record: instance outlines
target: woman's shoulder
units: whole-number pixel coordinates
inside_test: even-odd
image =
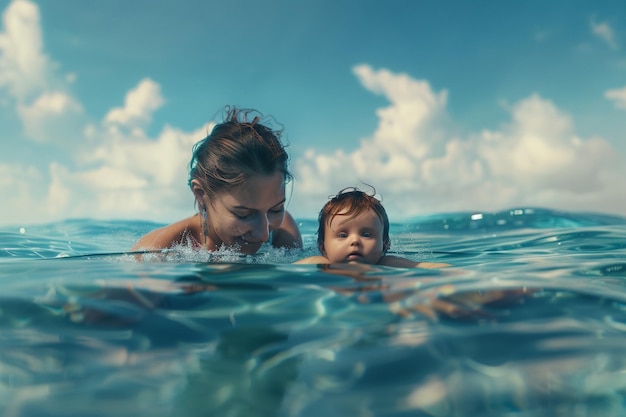
[[[282,223],[278,228],[274,230],[270,239],[273,246],[277,247],[296,248],[302,248],[303,243],[301,234],[298,226],[292,215],[286,211]]]
[[[197,241],[198,229],[199,228],[198,213],[189,217],[160,228],[154,230],[141,237],[133,246],[132,250],[148,250],[168,248],[178,244],[183,244],[190,240],[192,242]]]

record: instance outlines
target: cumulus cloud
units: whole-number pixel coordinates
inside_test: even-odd
[[[64,164],[53,160],[43,172],[32,166],[0,164],[0,195],[12,223],[29,223],[75,217],[144,219],[156,221],[169,221],[190,213],[193,209],[193,196],[187,185],[188,165],[193,144],[203,137],[211,125],[189,132],[166,125],[156,137],[150,137],[140,128],[128,132],[118,131],[112,134],[109,123],[104,120],[100,124],[87,126],[83,132],[84,140],[89,146],[75,147],[75,164]]]
[[[45,55],[37,5],[27,0],[13,0],[3,14],[4,32],[0,33],[0,87],[8,92],[7,106],[13,104],[24,126],[25,135],[40,142],[53,142],[56,146],[66,144],[70,161],[52,161],[46,166],[6,163],[0,164],[0,198],[3,202],[4,221],[14,223],[51,221],[63,218],[80,217],[109,218],[144,218],[157,221],[171,220],[183,214],[187,216],[193,208],[193,197],[187,186],[187,168],[193,144],[206,135],[209,126],[188,132],[166,125],[156,137],[151,137],[145,132],[152,120],[153,113],[165,103],[159,83],[147,78],[142,80],[125,95],[123,106],[111,109],[100,123],[88,123],[81,103],[63,88],[77,79],[73,72],[59,78],[55,73],[56,64]]]
[[[91,134],[101,136],[100,145],[83,152],[80,156],[84,168],[62,178],[62,182],[72,182],[74,200],[82,200],[82,204],[90,205],[90,211],[102,216],[109,215],[117,217],[144,217],[158,219],[171,218],[173,213],[189,213],[193,208],[193,200],[191,192],[187,187],[187,179],[188,165],[193,144],[206,135],[205,127],[192,132],[186,132],[166,125],[156,138],[149,138],[144,133],[136,131],[128,135],[119,134],[112,137],[106,129]]]
[[[394,74],[386,70],[375,71],[369,66],[361,65],[354,68],[354,72],[364,87],[375,93],[383,95],[391,102],[391,106],[377,111],[379,125],[371,137],[362,139],[360,148],[350,153],[346,153],[340,148],[330,155],[318,154],[313,150],[309,150],[303,159],[298,161],[298,169],[302,171],[298,186],[307,192],[319,189],[319,183],[335,182],[336,174],[349,168],[354,177],[369,181],[374,177],[381,181],[415,176],[417,168],[414,163],[441,152],[444,145],[439,123],[445,115],[447,92],[434,93],[427,82],[414,80],[405,74]],[[395,183],[396,188],[410,187],[411,181],[400,181]],[[315,176],[307,175],[307,171],[321,176],[318,181]]]
[[[83,121],[83,109],[81,104],[71,96],[61,92],[45,92],[29,105],[23,104],[19,104],[17,109],[24,126],[26,136],[35,140],[41,142],[62,138],[59,142],[67,142],[75,138],[75,133]]]
[[[173,215],[188,214],[193,208],[192,194],[186,187],[186,170],[191,147],[199,137],[199,132],[187,133],[167,126],[156,139],[142,138],[118,137],[113,141],[95,148],[90,158],[84,161],[86,166],[73,169],[58,164],[51,167],[50,197],[59,214],[63,213],[65,217],[87,216],[97,218],[144,218],[150,220],[172,220]],[[56,198],[53,194],[61,194],[64,198]]]
[[[619,89],[611,89],[604,92],[604,97],[613,102],[616,108],[626,110],[626,87]]]
[[[3,14],[3,20],[4,32],[0,33],[0,86],[7,88],[12,97],[21,102],[31,98],[45,88],[49,82],[49,74],[53,71],[54,64],[43,52],[43,44],[40,23],[39,10],[35,4],[26,0],[13,0]]]
[[[327,155],[311,149],[294,162],[297,181],[294,194],[294,210],[321,206],[328,196],[346,186],[360,186],[363,182],[374,186],[383,198],[386,208],[395,217],[404,218],[420,214],[463,209],[498,210],[518,205],[539,205],[587,209],[622,211],[623,198],[610,197],[611,202],[601,198],[608,188],[619,185],[619,166],[614,149],[603,138],[582,138],[577,135],[571,117],[549,100],[534,93],[509,107],[510,120],[495,130],[487,130],[464,137],[456,137],[445,127],[447,91],[434,92],[427,81],[413,79],[405,74],[398,74],[361,65],[354,68],[354,72],[363,86],[371,92],[382,95],[390,102],[389,106],[377,110],[378,127],[370,137],[362,139],[359,147],[352,150],[341,149]]]
[[[592,20],[590,24],[592,33],[598,37],[602,40],[613,49],[617,49],[618,46],[615,37],[613,29],[608,22],[596,22]]]
[[[38,7],[28,0],[13,0],[3,14],[3,23],[4,31],[0,33],[0,87],[6,90],[10,99],[6,101],[7,108],[13,104],[16,112],[22,122],[26,136],[40,142],[47,141],[53,138],[64,138],[60,143],[66,142],[75,135],[71,134],[83,123],[83,110],[81,104],[66,91],[65,87],[76,79],[75,74],[69,74],[63,77],[56,76],[58,65],[45,54]]]
[[[188,165],[193,144],[206,135],[206,131],[210,126],[188,132],[166,125],[156,137],[149,137],[142,125],[151,120],[153,111],[160,107],[154,103],[164,103],[160,93],[160,85],[152,80],[143,80],[126,94],[125,107],[111,110],[100,124],[90,124],[84,130],[84,136],[89,145],[76,150],[74,168],[53,163],[50,168],[50,186],[49,191],[50,207],[55,207],[57,215],[63,213],[65,217],[86,216],[100,218],[144,218],[152,220],[170,220],[183,214],[187,215],[193,208],[193,196],[187,185]]]
[[[622,212],[626,202],[624,194],[610,191],[623,189],[624,164],[606,141],[597,137],[584,138],[577,134],[572,118],[554,103],[538,94],[531,94],[508,107],[510,118],[500,126],[460,137],[451,130],[447,109],[448,92],[434,90],[428,81],[415,79],[405,74],[358,64],[352,72],[365,89],[386,99],[389,105],[376,110],[377,128],[354,148],[325,153],[311,149],[294,161],[293,168],[297,179],[290,208],[297,216],[314,217],[327,197],[342,188],[367,183],[375,187],[393,219],[436,212],[463,210],[495,210],[526,204],[579,209]],[[14,105],[28,136],[34,139],[59,144],[66,142],[71,161],[51,161],[46,166],[0,163],[0,199],[3,203],[4,222],[29,223],[75,217],[112,218],[141,218],[159,221],[170,221],[189,214],[193,206],[193,197],[186,184],[190,151],[195,142],[205,136],[211,125],[188,131],[165,125],[154,137],[146,133],[155,112],[165,104],[159,83],[146,77],[126,93],[122,106],[111,109],[101,121],[87,123],[82,105],[65,87],[76,80],[77,74],[55,76],[57,65],[45,55],[37,6],[27,0],[13,0],[3,15],[4,32],[0,33],[0,88],[9,93],[6,105]],[[626,108],[625,88],[605,91],[605,96],[619,108]],[[599,33],[613,34],[600,26]]]
[[[600,174],[604,165],[613,159],[612,149],[606,141],[598,138],[583,140],[575,135],[573,123],[570,117],[560,110],[551,102],[533,94],[514,105],[511,113],[512,121],[497,132],[484,132],[479,143],[479,155],[486,163],[492,175],[498,179],[516,183],[520,192],[531,193],[537,190],[552,190],[570,193],[584,193],[591,192],[602,185]]]
[[[109,111],[105,118],[105,123],[111,126],[123,126],[129,128],[143,127],[150,122],[152,113],[164,104],[164,100],[161,94],[161,86],[149,78],[143,80],[133,89],[126,94],[123,108],[115,108]]]
[[[422,176],[423,162],[442,157],[446,150],[444,123],[447,91],[434,92],[428,82],[414,79],[405,74],[396,74],[384,69],[377,71],[366,65],[359,65],[352,70],[363,86],[370,91],[383,96],[392,104],[388,107],[377,110],[378,126],[372,136],[361,140],[361,147],[350,152],[340,149],[329,155],[319,153],[310,148],[302,158],[295,161],[295,169],[298,182],[294,194],[298,196],[293,203],[300,207],[302,202],[309,207],[318,207],[322,199],[344,187],[368,183],[380,189],[382,183],[389,194],[399,196],[398,204],[411,199],[410,193],[418,193],[431,187],[435,179],[430,175]],[[428,169],[437,170],[432,164]]]

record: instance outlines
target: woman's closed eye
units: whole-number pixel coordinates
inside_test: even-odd
[[[233,212],[233,215],[237,218],[241,220],[245,220],[249,219],[254,215],[258,213],[259,212],[251,212],[245,213],[237,212]],[[278,216],[283,214],[285,210],[283,206],[281,208],[269,210],[268,215],[271,216]]]
[[[245,220],[250,218],[251,217],[253,213],[241,213],[233,212],[233,215],[237,218],[241,220]]]

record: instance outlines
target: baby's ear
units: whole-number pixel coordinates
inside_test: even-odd
[[[322,256],[326,256],[326,254],[323,243],[318,243],[318,249]]]
[[[387,254],[385,253],[390,249],[391,245],[391,243],[390,238],[386,238],[383,243],[383,254]]]

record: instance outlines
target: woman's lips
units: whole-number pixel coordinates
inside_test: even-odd
[[[239,247],[242,252],[247,253],[254,253],[260,248],[263,243],[264,242],[254,242],[248,241],[238,236],[235,240],[235,244]]]

